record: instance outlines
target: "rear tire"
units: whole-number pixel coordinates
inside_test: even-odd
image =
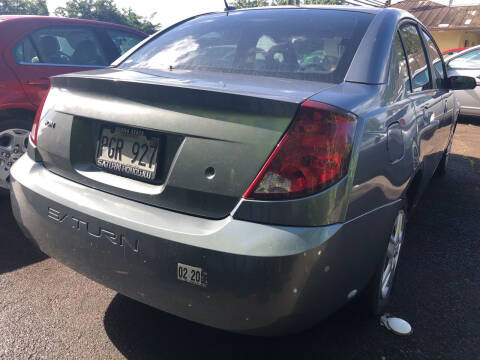
[[[407,218],[406,209],[402,207],[398,212],[394,220],[389,240],[385,252],[384,256],[366,290],[364,299],[366,311],[371,315],[375,316],[383,314],[390,299],[397,269],[401,249],[405,239],[405,233]]]
[[[9,194],[9,188],[10,168],[17,159],[25,153],[28,145],[28,138],[29,132],[32,126],[32,121],[25,119],[0,119],[0,196]]]

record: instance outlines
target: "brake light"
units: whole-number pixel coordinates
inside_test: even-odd
[[[242,198],[264,200],[289,199],[302,197],[317,193],[336,183],[347,174],[353,142],[356,124],[356,116],[332,106],[307,99],[301,106],[294,121]]]
[[[35,116],[33,125],[30,134],[30,138],[33,144],[37,145],[37,140],[39,125],[41,117],[42,112],[45,104],[45,102],[48,96],[49,91],[48,90],[40,103]]]

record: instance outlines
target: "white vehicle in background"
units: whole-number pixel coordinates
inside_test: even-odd
[[[448,76],[460,75],[472,77],[476,79],[477,85],[480,85],[480,45],[478,46],[472,47],[449,58],[446,62]],[[480,116],[480,89],[478,86],[474,89],[470,90],[455,90],[456,95],[461,107],[460,114],[465,115]]]

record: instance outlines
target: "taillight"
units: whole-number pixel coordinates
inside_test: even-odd
[[[268,200],[297,198],[310,195],[321,191],[337,182],[347,174],[353,142],[356,124],[356,119],[353,115],[335,107],[307,99],[301,106],[297,115],[289,129],[277,146],[253,182],[242,197],[249,199]]]
[[[46,100],[48,96],[49,91],[48,90],[40,103],[34,119],[34,121],[30,134],[30,138],[33,144],[37,145],[37,140],[39,125],[42,113],[45,103]]]

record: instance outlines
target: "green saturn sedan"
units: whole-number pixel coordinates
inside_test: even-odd
[[[16,219],[25,233],[45,253],[90,278],[132,298],[178,316],[229,331],[259,335],[278,335],[307,329],[354,298],[362,298],[367,312],[379,314],[391,296],[408,215],[433,175],[445,173],[459,108],[453,90],[475,88],[475,79],[463,76],[447,77],[442,57],[429,31],[410,14],[401,10],[354,7],[290,7],[230,10],[193,17],[168,28],[131,49],[108,68],[52,77],[51,87],[34,121],[27,153],[11,169],[11,199]]]

